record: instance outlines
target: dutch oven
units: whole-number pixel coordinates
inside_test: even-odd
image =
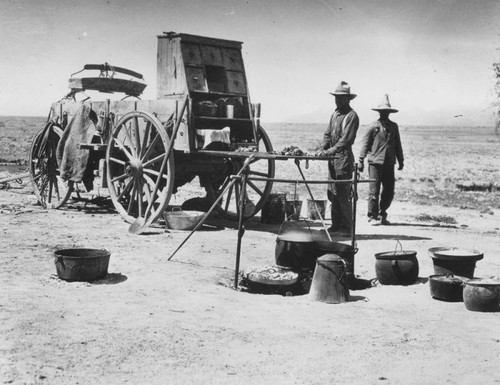
[[[378,281],[383,285],[409,285],[414,283],[418,280],[419,266],[418,261],[416,257],[417,251],[410,251],[402,250],[400,251],[393,251],[377,253],[375,255],[376,261],[375,268]]]
[[[464,303],[467,310],[485,312],[496,312],[500,311],[500,280],[494,279],[484,279],[474,278],[476,279],[471,279],[466,282],[463,292]]]
[[[433,261],[435,275],[450,274],[469,278],[473,278],[476,262],[477,261],[483,259],[483,254],[475,250],[469,250],[453,247],[435,247],[429,249],[429,254]]]
[[[459,302],[463,301],[463,287],[465,282],[468,281],[468,278],[459,276],[455,276],[452,274],[447,274],[445,275],[433,275],[429,276],[429,280],[430,290],[431,296],[435,299],[452,302]]]
[[[84,281],[91,282],[106,277],[108,270],[110,256],[110,252],[103,249],[75,248],[71,249],[65,249],[54,251],[55,262],[57,273],[60,279],[70,281]]]

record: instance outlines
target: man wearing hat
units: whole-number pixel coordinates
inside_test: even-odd
[[[347,82],[342,81],[338,86],[335,91],[331,93],[335,97],[336,109],[330,119],[328,127],[325,133],[319,149],[316,154],[319,156],[331,156],[332,158],[328,165],[331,180],[340,180],[351,179],[354,166],[354,157],[352,149],[359,125],[359,119],[357,114],[350,106],[350,100],[354,99],[357,95],[350,92],[350,87]],[[351,185],[348,183],[343,183],[335,184],[333,183],[328,185],[327,196],[331,203],[331,208],[332,226],[328,229],[332,232],[337,232],[343,235],[349,235],[352,231],[352,222]]]
[[[399,130],[398,125],[389,119],[389,114],[399,111],[391,107],[388,95],[385,95],[381,104],[372,110],[379,112],[380,116],[378,120],[369,126],[363,138],[359,158],[359,170],[363,173],[364,165],[364,158],[368,155],[369,178],[374,181],[369,183],[368,212],[368,220],[370,224],[375,225],[381,224],[385,225],[389,224],[387,217],[387,210],[390,206],[394,196],[395,179],[394,168],[397,159],[399,165],[398,170],[402,170],[404,166],[404,159]],[[382,193],[379,192],[382,185]]]

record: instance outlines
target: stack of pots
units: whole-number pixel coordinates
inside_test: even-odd
[[[431,275],[429,278],[431,294],[434,298],[449,301],[463,301],[467,310],[485,312],[496,312],[500,311],[500,281],[493,279],[485,279],[473,278],[477,261],[483,259],[483,254],[475,250],[464,250],[459,248],[447,247],[435,247],[429,249],[429,254],[433,261],[435,275]]]

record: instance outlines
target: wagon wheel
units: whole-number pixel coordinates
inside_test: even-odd
[[[116,209],[127,222],[131,223],[138,219],[142,220],[147,227],[160,216],[166,207],[172,194],[174,179],[174,157],[167,154],[170,141],[166,129],[158,119],[150,113],[139,111],[133,111],[124,115],[114,126],[106,152],[107,182],[110,195]]]
[[[29,172],[33,190],[39,202],[44,208],[51,209],[57,209],[64,205],[70,196],[74,186],[74,182],[70,181],[64,181],[61,177],[56,155],[57,146],[62,135],[63,130],[51,121],[46,127],[37,133],[31,145],[29,162],[30,166]]]
[[[272,181],[255,181],[247,180],[247,184],[246,193],[250,203],[244,209],[244,218],[250,218],[260,211],[271,191],[272,187]],[[230,182],[230,176],[237,174],[243,165],[245,159],[237,158],[228,158],[226,172],[214,183],[206,187],[207,194],[211,199],[216,199]],[[221,202],[217,207],[218,211],[222,213],[227,219],[237,220],[239,216],[239,201],[241,192],[239,183],[235,183],[224,195]],[[253,159],[250,163],[248,175],[250,177],[274,178],[275,172],[275,159]],[[273,151],[272,145],[270,140],[263,128],[259,125],[259,150],[269,152]]]

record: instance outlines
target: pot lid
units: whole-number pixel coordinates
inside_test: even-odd
[[[483,254],[478,251],[474,250],[470,250],[454,247],[435,247],[429,249],[429,253],[432,258],[440,259],[445,260],[459,260],[468,261],[479,260],[483,258]]]
[[[464,283],[468,284],[466,285],[481,286],[500,286],[500,281],[499,279],[491,278],[473,278]]]
[[[450,283],[461,283],[461,284],[468,281],[470,279],[465,277],[460,276],[456,276],[452,274],[448,274],[446,275],[433,275],[429,276],[429,280]]]
[[[377,253],[375,255],[376,259],[390,260],[401,259],[407,259],[413,257],[415,257],[417,253],[416,251],[408,250],[401,250],[399,251],[392,251]]]

